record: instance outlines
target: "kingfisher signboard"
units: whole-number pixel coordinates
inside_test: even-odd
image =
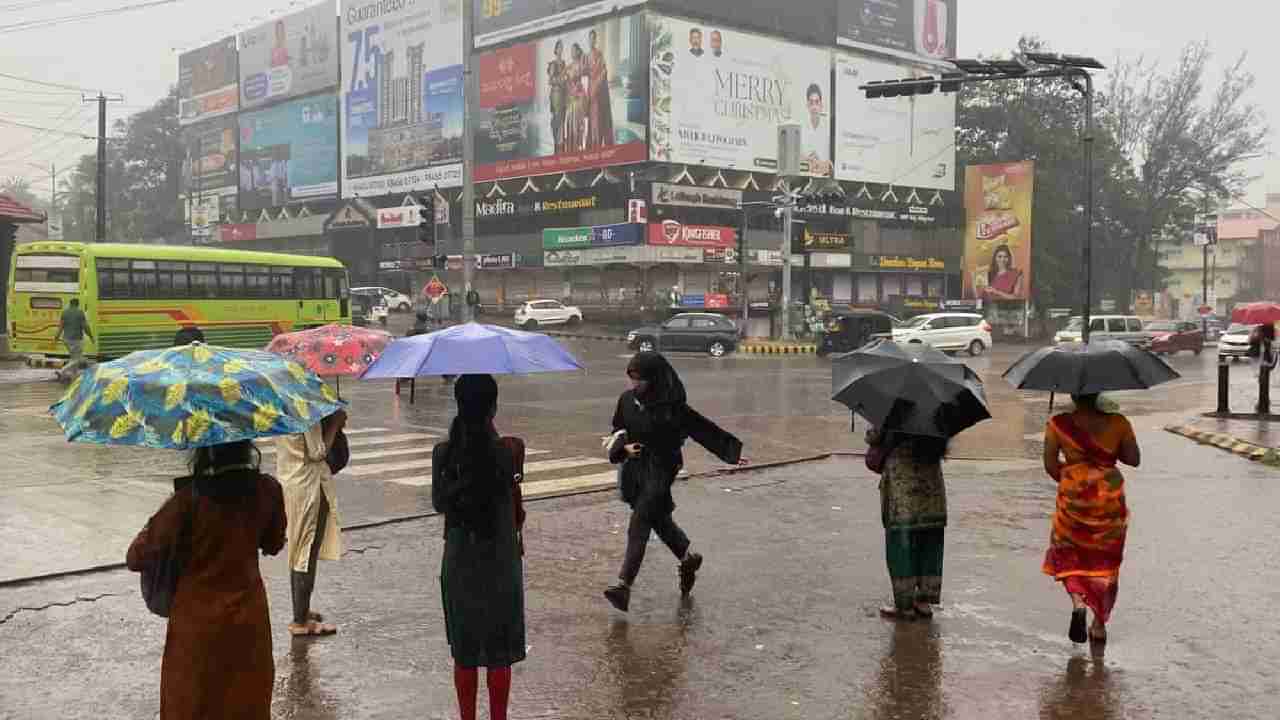
[[[667,246],[713,248],[729,248],[736,247],[737,231],[730,227],[684,224],[671,218],[660,223],[649,224],[648,244],[655,246]]]

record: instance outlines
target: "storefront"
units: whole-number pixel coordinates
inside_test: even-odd
[[[853,259],[854,304],[878,306],[888,308],[896,303],[900,305],[907,299],[928,299],[936,305],[946,299],[958,297],[959,287],[960,257],[956,256],[948,257],[921,257],[911,256],[854,254]]]

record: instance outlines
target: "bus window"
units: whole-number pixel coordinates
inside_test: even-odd
[[[273,297],[284,298],[291,298],[295,297],[294,290],[294,284],[293,269],[285,267],[272,267],[272,293]]]
[[[242,298],[245,294],[244,265],[219,264],[218,268],[219,274],[219,298]]]
[[[323,297],[324,288],[321,271],[317,268],[295,268],[294,279],[296,294],[299,299],[317,299]]]
[[[272,296],[270,268],[262,265],[246,265],[245,284],[246,296],[253,298],[267,298]]]
[[[165,298],[185,298],[188,294],[188,275],[187,264],[182,262],[172,262],[164,261],[157,263],[158,271],[158,288],[159,296]]]
[[[329,272],[324,274],[324,299],[340,299],[340,276],[335,273]]]
[[[217,282],[216,265],[212,263],[196,263],[192,262],[189,267],[190,295],[194,298],[212,298],[217,296]]]
[[[133,260],[131,264],[131,296],[141,298],[153,298],[158,296],[158,288],[155,261]]]

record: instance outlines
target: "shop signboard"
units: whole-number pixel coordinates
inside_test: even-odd
[[[1034,161],[982,165],[972,165],[966,168],[964,193],[966,213],[964,244],[963,295],[965,299],[983,298],[995,301],[1025,301],[1030,297],[1031,281],[1032,208],[1034,185]]]
[[[499,253],[495,254],[485,254],[476,256],[476,268],[484,270],[497,269],[514,269],[519,262],[519,255],[511,253]]]
[[[813,252],[809,254],[809,267],[814,268],[848,268],[852,266],[851,256],[846,253]]]
[[[592,238],[592,227],[570,227],[568,228],[547,228],[542,231],[543,247],[545,251],[552,251],[575,248],[586,248],[591,246]]]
[[[238,108],[237,43],[235,36],[230,36],[211,44],[182,54],[179,58],[179,123],[185,125],[236,112]]]
[[[703,262],[709,264],[734,264],[738,262],[738,254],[736,248],[732,247],[727,248],[716,247],[712,248],[702,248]]]
[[[545,249],[544,254],[543,263],[545,267],[561,267],[576,266],[584,264],[584,255],[586,251],[582,250],[554,249]]]
[[[648,241],[650,245],[658,246],[709,247],[730,248],[736,245],[737,230],[729,227],[684,224],[671,218],[660,223],[653,223],[649,225]]]
[[[835,63],[838,123],[834,147],[835,177],[840,180],[881,183],[899,186],[952,190],[955,186],[955,155],[956,93],[937,93],[893,98],[868,99],[859,87],[873,81],[895,80],[921,76],[927,73],[906,64],[837,53]]]
[[[600,226],[596,226],[591,229],[591,247],[618,246],[633,246],[643,244],[645,224],[622,223]]]
[[[739,209],[743,198],[743,191],[727,188],[713,188],[677,185],[668,183],[654,182],[652,188],[652,200],[655,205],[663,205],[721,209]]]
[[[646,252],[644,259],[651,262],[680,264],[703,263],[705,248],[687,247],[665,247],[652,245],[645,248]]]
[[[920,257],[896,255],[859,255],[855,257],[854,266],[883,270],[929,272],[950,272],[955,270],[955,263],[944,258],[930,257]]]
[[[496,195],[490,198],[478,198],[475,203],[475,217],[479,223],[512,219],[547,219],[559,216],[574,216],[583,211],[622,208],[622,197],[618,189],[611,187],[581,189],[511,196]]]
[[[338,145],[337,141],[338,99],[334,94],[321,94],[286,102],[239,115],[240,148],[239,179],[240,207],[244,210],[283,206],[304,201],[335,197],[337,192]]]
[[[326,231],[331,230],[339,231],[365,229],[370,228],[373,223],[367,211],[362,207],[358,206],[359,200],[352,200],[335,210],[326,222],[325,227]]]
[[[957,0],[837,0],[837,43],[843,45],[918,61],[936,62],[955,57]]]
[[[831,176],[831,52],[723,27],[717,24],[654,16],[651,20],[650,51],[653,73],[650,160],[769,173],[777,170],[778,125],[793,124],[801,125],[801,162],[805,174]]]
[[[812,231],[806,226],[802,226],[801,231],[792,252],[804,252],[849,250],[852,246],[851,235],[844,233],[817,231]]]
[[[239,48],[240,108],[250,109],[269,103],[306,95],[335,86],[338,81],[338,51],[337,22],[334,15],[334,4],[330,0],[262,24],[240,34]]]
[[[554,29],[612,13],[616,13],[632,6],[643,5],[647,0],[469,0],[473,5],[475,21],[475,47],[480,48],[531,35],[538,35]]]
[[[570,30],[560,30],[535,41],[485,51],[478,58],[479,83],[478,120],[475,124],[476,181],[559,173],[645,161],[647,157],[647,91],[650,74],[645,16],[641,13],[624,18],[612,17]]]
[[[728,294],[714,293],[709,293],[704,296],[704,307],[708,309],[721,309],[730,307],[730,298]]]
[[[378,229],[388,229],[409,227],[418,228],[422,219],[421,206],[415,205],[407,205],[378,209],[376,219]]]
[[[461,185],[462,122],[463,114],[462,31],[461,14],[462,0],[419,1],[409,0],[340,0],[340,44],[343,79],[339,94],[341,101],[341,174],[343,197],[365,197]]]

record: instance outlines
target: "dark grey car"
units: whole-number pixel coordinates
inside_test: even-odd
[[[724,316],[711,313],[683,313],[675,316],[660,325],[642,327],[628,333],[628,345],[631,349],[641,351],[678,352],[705,352],[715,357],[721,357],[737,348],[738,330],[734,322]]]

